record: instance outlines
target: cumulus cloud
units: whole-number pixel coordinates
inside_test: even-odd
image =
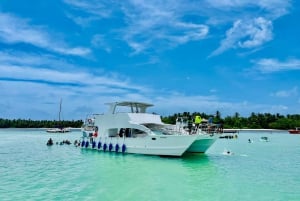
[[[229,49],[234,48],[253,48],[258,47],[262,45],[266,42],[272,40],[272,31],[273,25],[272,27],[272,22],[261,17],[250,20],[239,20],[234,23],[232,28],[227,31],[226,33],[226,37],[225,39],[221,41],[221,44],[219,48],[214,51],[210,56],[214,56],[220,54]]]
[[[215,26],[226,25],[229,23],[233,23],[232,27],[226,31],[226,37],[220,42],[220,46],[211,53],[210,56],[215,56],[221,54],[226,51],[232,49],[245,49],[249,50],[254,49],[258,50],[263,45],[267,42],[273,40],[273,21],[288,13],[291,6],[291,1],[281,0],[263,0],[259,1],[245,0],[226,0],[222,1],[214,0],[205,0],[206,3],[211,6],[211,10],[217,10],[219,15],[209,15],[209,23]],[[261,12],[262,9],[265,12]]]
[[[31,25],[29,21],[10,14],[0,13],[0,40],[1,42],[9,44],[24,43],[28,44],[54,52],[62,54],[69,55],[84,56],[90,53],[90,49],[82,47],[70,47],[61,40],[56,39],[58,38],[53,38],[47,31],[45,27]]]

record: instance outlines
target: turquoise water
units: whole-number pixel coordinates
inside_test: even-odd
[[[0,200],[101,200],[108,201],[112,200],[149,201],[171,200],[180,201],[227,201],[259,201],[263,200],[270,201],[300,201],[300,135],[290,135],[285,132],[240,132],[238,139],[220,139],[210,148],[206,154],[195,154],[187,155],[182,158],[172,158],[126,154],[105,153],[91,150],[83,150],[72,145],[55,145],[49,148],[45,144],[50,137],[56,142],[68,139],[72,142],[80,137],[81,133],[77,131],[65,134],[49,134],[41,130],[31,130],[1,129],[0,134]],[[271,142],[262,142],[258,140],[262,136],[268,136]],[[222,154],[225,149],[232,151],[233,155]],[[253,143],[248,143],[249,138],[253,139]]]

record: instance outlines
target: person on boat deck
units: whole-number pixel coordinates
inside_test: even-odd
[[[212,124],[213,122],[213,117],[209,117],[208,122],[208,124]]]
[[[95,141],[98,136],[98,128],[96,125],[95,130],[95,131],[92,136],[92,142]]]
[[[188,122],[188,126],[189,134],[191,134],[193,125],[192,117],[190,116],[189,115]]]
[[[202,121],[202,120],[201,116],[197,115],[196,114],[194,121],[196,128],[198,128],[200,124]]]

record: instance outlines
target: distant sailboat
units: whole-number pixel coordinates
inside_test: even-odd
[[[53,128],[47,129],[47,132],[50,133],[63,133],[70,132],[70,129],[69,128],[65,128],[60,125],[58,128]],[[61,123],[61,115],[62,103],[62,99],[60,99],[59,114],[59,121],[57,122]]]

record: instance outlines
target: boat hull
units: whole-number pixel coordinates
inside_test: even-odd
[[[65,133],[70,132],[70,130],[65,128],[61,129],[59,128],[55,128],[53,129],[49,129],[45,131],[48,133]]]
[[[81,143],[81,148],[86,149],[93,149],[101,151],[110,152],[117,152],[137,154],[151,155],[170,156],[174,156],[178,157],[182,156],[190,145],[196,140],[197,136],[185,135],[187,136],[146,136],[143,138],[98,138],[94,139],[95,143],[94,144],[87,138],[83,140],[83,143]],[[123,146],[125,146],[125,150],[122,150]],[[101,146],[98,146],[100,141]],[[88,142],[88,145],[85,143]]]
[[[289,130],[289,133],[292,134],[300,134],[300,130]]]
[[[189,153],[205,153],[214,143],[218,138],[220,136],[213,135],[215,136],[199,135],[197,138],[190,146],[187,150],[186,152]]]

